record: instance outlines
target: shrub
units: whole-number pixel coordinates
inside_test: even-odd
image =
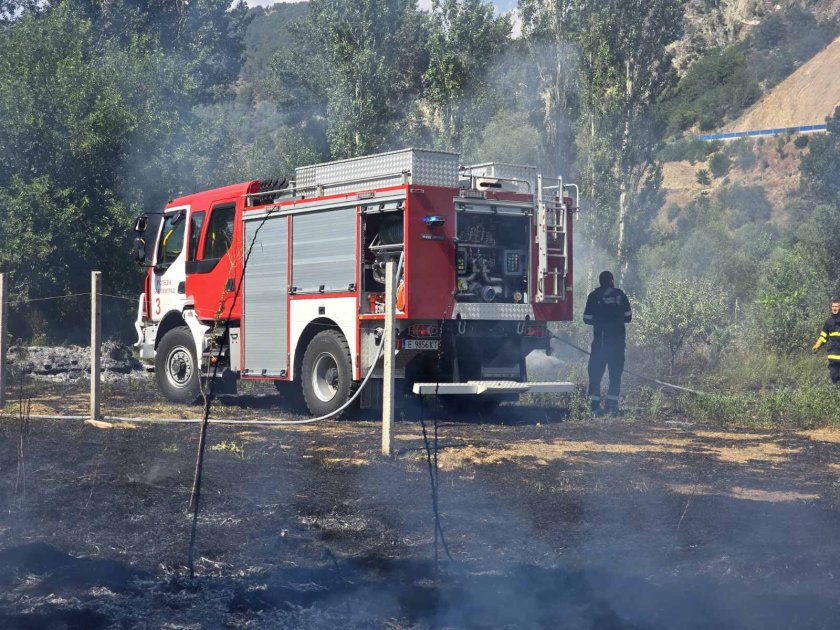
[[[724,152],[719,152],[714,154],[709,158],[708,163],[709,168],[713,176],[717,178],[721,178],[727,174],[731,166],[730,158]]]
[[[756,186],[748,187],[735,185],[722,190],[718,196],[721,205],[732,213],[733,223],[738,226],[748,223],[760,223],[769,220],[771,215],[771,206],[767,198],[764,188]]]
[[[785,388],[746,394],[719,394],[687,395],[681,398],[681,405],[689,418],[702,421],[710,421],[741,426],[748,426],[764,428],[811,428],[821,426],[840,426],[840,393],[835,386],[824,385],[813,387]]]
[[[660,159],[665,162],[688,161],[693,164],[699,161],[705,161],[708,156],[720,147],[720,142],[716,141],[703,141],[692,138],[690,139],[680,139],[667,144],[660,153]]]
[[[705,169],[702,169],[697,172],[696,177],[698,183],[702,185],[707,186],[711,184],[711,180],[709,175],[709,171]]]
[[[746,139],[741,139],[730,144],[726,152],[735,159],[736,166],[743,171],[747,171],[753,168],[757,160],[751,142]]]
[[[673,373],[677,357],[687,345],[719,343],[726,335],[725,329],[728,322],[728,311],[725,294],[719,286],[707,281],[676,277],[660,276],[650,284],[644,299],[640,302],[636,328],[636,333],[639,344],[664,350],[668,360],[669,373]]]
[[[803,149],[808,146],[809,141],[809,137],[803,134],[799,134],[794,141],[794,146],[799,149]]]
[[[760,309],[760,326],[766,336],[773,339],[774,347],[783,352],[800,350],[809,346],[817,326],[824,320],[825,303],[828,298],[827,288],[832,286],[822,264],[826,257],[805,242],[790,248],[777,248],[766,262],[758,283],[757,303]]]

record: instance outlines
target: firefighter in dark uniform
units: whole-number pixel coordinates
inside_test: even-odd
[[[828,344],[827,353],[828,353],[829,369],[830,377],[833,384],[840,385],[840,297],[834,297],[831,302],[831,314],[826,321],[823,327],[819,337],[811,350],[816,353],[823,344]]]
[[[588,391],[592,412],[601,413],[600,385],[606,368],[609,367],[609,387],[604,407],[605,411],[617,416],[622,373],[625,359],[625,324],[632,321],[632,313],[630,303],[624,292],[614,286],[614,277],[608,270],[599,275],[600,286],[588,295],[583,317],[585,323],[594,327],[594,332],[590,358],[588,365],[589,387]]]

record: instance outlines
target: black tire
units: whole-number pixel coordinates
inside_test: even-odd
[[[194,403],[201,396],[200,376],[193,337],[187,327],[178,327],[170,330],[166,333],[157,348],[155,359],[155,372],[158,385],[161,391],[168,400],[177,403]]]
[[[353,380],[350,350],[347,341],[339,331],[327,330],[317,334],[309,343],[304,354],[300,375],[304,400],[311,414],[316,417],[332,413],[344,405],[351,396],[355,388]]]
[[[274,385],[281,399],[282,406],[294,411],[298,411],[306,408],[300,381],[290,381],[274,380]]]
[[[472,415],[488,416],[493,414],[500,405],[502,401],[501,399],[482,396],[458,395],[439,395],[438,400],[443,408],[448,412],[463,416]]]

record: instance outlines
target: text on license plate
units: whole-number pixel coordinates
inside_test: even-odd
[[[407,339],[403,339],[403,349],[422,350],[437,350],[439,347],[439,340],[429,340]]]

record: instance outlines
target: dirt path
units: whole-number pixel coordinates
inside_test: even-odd
[[[378,457],[379,429],[377,422],[337,422],[294,428],[253,430],[212,426],[197,552],[199,577],[193,583],[183,578],[189,521],[185,514],[198,431],[191,425],[123,425],[109,430],[71,421],[31,421],[19,460],[20,426],[6,419],[2,425],[0,493],[0,625],[4,627],[217,627],[223,625],[266,627],[558,627],[589,628],[834,627],[839,616],[840,515],[835,494],[840,468],[840,432],[750,432],[668,424],[652,426],[626,419],[580,423],[556,423],[544,408],[507,408],[495,421],[482,424],[440,421],[440,510],[453,561],[444,560],[435,576],[429,479],[420,427],[416,422],[397,423],[399,454],[392,462]]]

